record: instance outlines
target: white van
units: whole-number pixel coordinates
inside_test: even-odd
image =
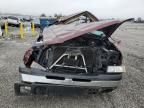
[[[19,26],[20,24],[20,20],[18,18],[13,16],[11,16],[7,17],[7,19],[8,25],[13,26]]]

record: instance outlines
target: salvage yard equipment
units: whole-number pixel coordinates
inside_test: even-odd
[[[130,21],[131,19],[121,21],[117,20],[100,21],[78,24],[63,24],[54,25],[44,29],[43,33],[43,37],[42,41],[35,43],[31,48],[27,50],[24,56],[24,61],[25,67],[19,67],[19,71],[21,78],[21,82],[14,84],[16,95],[37,94],[46,94],[50,91],[57,90],[58,93],[61,90],[69,88],[72,89],[87,89],[97,89],[101,91],[105,91],[106,90],[111,91],[117,88],[122,78],[122,75],[125,71],[125,67],[122,62],[123,59],[121,51],[117,48],[115,44],[108,40],[115,30],[122,24],[127,21]],[[31,68],[31,65],[34,61],[46,69]]]

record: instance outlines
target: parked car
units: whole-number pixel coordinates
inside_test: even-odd
[[[123,57],[121,52],[115,44],[109,40],[109,39],[117,28],[122,24],[127,21],[132,20],[130,19],[121,21],[117,20],[99,21],[89,23],[75,24],[63,24],[54,25],[44,29],[43,34],[43,38],[40,42],[36,42],[32,47],[27,50],[24,56],[24,61],[25,67],[19,67],[19,73],[21,77],[21,82],[15,84],[15,92],[17,95],[26,94],[45,94],[52,90],[59,92],[64,89],[68,88],[73,89],[80,88],[78,89],[83,90],[95,89],[103,92],[106,91],[111,91],[118,87],[120,82],[122,78],[122,74],[127,71],[125,71],[125,67],[123,64]],[[33,62],[37,63],[45,69],[40,69],[31,67]],[[23,90],[27,90],[26,92]]]
[[[40,28],[40,19],[39,18],[36,18],[32,19],[32,21],[34,24],[36,28]]]
[[[9,26],[19,27],[20,25],[21,20],[18,18],[14,16],[9,16],[8,18],[7,16],[7,21]]]
[[[31,22],[32,20],[32,18],[30,17],[25,17],[21,19],[25,22]]]

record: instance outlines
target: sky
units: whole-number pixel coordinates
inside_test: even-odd
[[[144,18],[144,0],[0,0],[0,12],[3,13],[18,13],[30,15],[39,15],[43,13],[44,13],[48,16],[50,15],[54,15],[55,13],[59,14],[60,13],[64,15],[72,14],[73,13],[87,10],[88,11],[92,12],[93,14],[99,18],[135,18],[140,17]]]

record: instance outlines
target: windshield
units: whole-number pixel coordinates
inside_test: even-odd
[[[106,36],[103,31],[95,31],[91,32],[88,34],[92,34],[98,37],[105,37]]]

